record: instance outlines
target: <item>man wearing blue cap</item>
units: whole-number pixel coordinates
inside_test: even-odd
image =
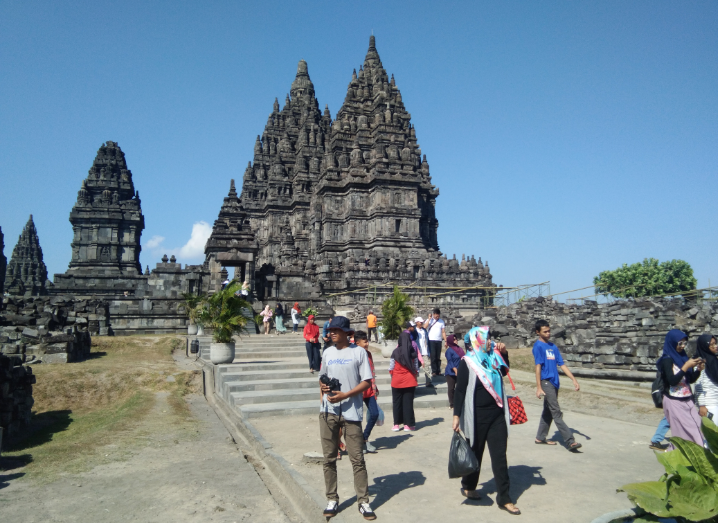
[[[347,317],[335,316],[329,323],[327,330],[333,346],[326,348],[322,357],[320,377],[321,404],[319,421],[320,427],[320,436],[324,458],[323,468],[327,501],[327,505],[323,513],[329,519],[338,513],[337,474],[336,463],[340,439],[340,429],[343,431],[354,474],[354,483],[360,514],[367,520],[377,519],[369,503],[368,476],[364,460],[364,438],[362,429],[363,409],[363,392],[369,388],[373,377],[366,351],[349,341],[349,335],[354,332]],[[339,380],[339,391],[321,381],[323,377]]]

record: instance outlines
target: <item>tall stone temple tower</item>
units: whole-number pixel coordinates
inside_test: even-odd
[[[133,281],[121,280],[143,275],[139,258],[141,249],[140,239],[144,224],[139,193],[134,188],[131,171],[127,167],[124,153],[116,142],[107,141],[99,149],[87,177],[83,182],[75,204],[70,214],[70,221],[73,228],[72,254],[67,273],[55,275],[56,290],[86,288],[101,293],[112,290],[134,288]]]
[[[417,141],[417,134],[393,76],[388,75],[382,64],[372,35],[364,62],[352,75],[344,102],[333,121],[327,106],[322,113],[305,61],[301,60],[282,109],[276,98],[262,134],[255,140],[253,160],[245,169],[239,202],[257,242],[256,281],[259,298],[314,298],[391,281],[405,286],[420,281],[427,286],[460,288],[472,286],[494,287],[488,267],[472,256],[449,259],[439,251],[435,206],[439,191],[432,183],[428,162]],[[220,255],[209,247],[216,235],[223,235],[225,243],[231,236],[217,228],[224,221],[219,219],[207,245],[205,267],[210,264],[210,250],[215,263]]]
[[[43,259],[43,255],[33,218],[31,214],[23,230],[13,251],[5,275],[5,290],[12,295],[36,296],[46,294],[47,269]]]

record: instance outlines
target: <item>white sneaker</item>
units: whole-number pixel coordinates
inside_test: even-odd
[[[338,502],[333,500],[329,500],[326,508],[324,509],[323,514],[325,517],[329,518],[333,517],[337,514],[338,510]]]
[[[361,503],[358,508],[360,513],[366,520],[375,520],[376,516],[371,507],[369,503]]]

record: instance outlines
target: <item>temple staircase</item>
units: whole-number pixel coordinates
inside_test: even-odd
[[[215,384],[216,390],[230,407],[234,408],[244,418],[280,415],[290,415],[319,413],[319,395],[318,374],[309,372],[304,340],[301,334],[288,333],[283,335],[244,335],[236,340],[236,352],[234,363],[219,365]],[[425,377],[421,373],[415,399],[415,409],[428,407],[448,409],[447,387],[443,377],[434,377],[434,389],[424,386]],[[376,380],[380,393],[378,401],[386,416],[387,423],[391,423],[392,402],[390,380],[388,370],[389,360],[378,353],[374,353]],[[200,337],[200,357],[209,362],[210,337]]]

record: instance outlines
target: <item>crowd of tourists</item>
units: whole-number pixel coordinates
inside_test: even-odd
[[[415,432],[414,396],[423,370],[426,387],[434,387],[433,379],[441,375],[442,349],[446,360],[444,372],[449,403],[453,414],[452,429],[462,434],[479,464],[473,471],[461,478],[460,494],[469,499],[479,499],[478,482],[484,449],[488,446],[497,492],[497,506],[515,516],[522,513],[510,497],[510,480],[507,461],[508,425],[515,422],[503,378],[509,375],[509,353],[504,344],[492,339],[490,327],[485,326],[473,327],[466,333],[458,332],[448,335],[439,310],[435,309],[426,320],[419,316],[405,323],[389,363],[393,413],[392,431]],[[347,317],[333,316],[323,324],[322,336],[324,347],[319,366],[321,398],[320,419],[320,436],[324,458],[323,464],[327,502],[324,514],[329,519],[338,513],[338,505],[336,462],[345,450],[351,459],[359,511],[366,520],[375,520],[376,516],[369,502],[368,479],[364,454],[378,451],[369,439],[375,424],[383,422],[383,412],[377,402],[379,394],[372,354],[369,349],[370,333],[352,329]],[[665,416],[650,446],[656,450],[666,450],[669,446],[660,444],[670,428],[672,434],[705,446],[701,431],[700,416],[713,417],[718,411],[718,351],[715,337],[707,334],[698,337],[695,356],[690,357],[685,353],[689,336],[678,330],[672,330],[667,334],[657,369],[664,385],[661,389],[662,404]],[[543,408],[535,438],[536,445],[557,445],[558,441],[547,439],[551,426],[554,422],[568,451],[576,451],[581,447],[564,421],[558,398],[560,386],[559,369],[571,381],[574,389],[580,391],[579,383],[566,365],[557,346],[550,341],[551,329],[546,319],[535,322],[536,341],[533,346],[537,398],[543,398]],[[304,330],[307,343],[318,346],[319,328],[311,318]],[[367,408],[366,424],[362,430],[363,406]],[[366,325],[377,325],[375,315],[374,319]],[[690,388],[696,382],[695,396]]]

